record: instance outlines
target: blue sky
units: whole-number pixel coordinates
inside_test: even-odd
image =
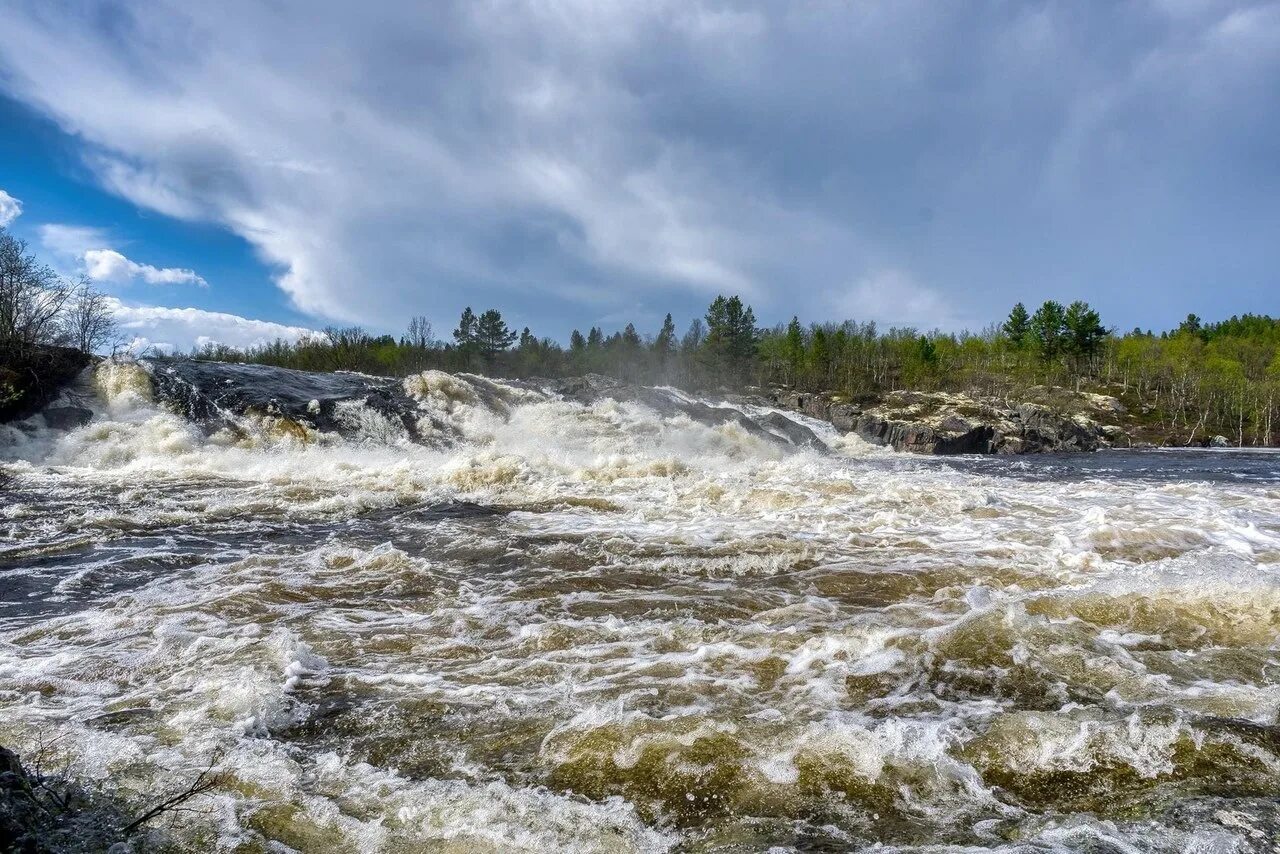
[[[445,335],[464,305],[499,307],[513,324],[564,340],[572,327],[636,325],[651,332],[669,310],[683,327],[718,292],[742,293],[763,321],[856,319],[924,328],[982,328],[1018,301],[1089,299],[1112,326],[1168,328],[1191,310],[1209,319],[1245,312],[1280,313],[1280,3],[1156,0],[1123,3],[745,2],[379,2],[376,15],[346,3],[167,2],[137,3],[14,0],[0,14],[0,219],[66,273],[93,272],[117,300],[122,320],[139,339],[179,346],[216,338],[242,344],[339,322],[399,332],[412,314],[426,314]]]

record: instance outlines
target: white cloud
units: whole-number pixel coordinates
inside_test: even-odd
[[[52,223],[47,223],[39,227],[40,240],[45,249],[57,256],[61,261],[80,261],[87,250],[96,247],[105,246],[110,242],[105,230],[91,227]]]
[[[853,284],[849,291],[836,297],[833,307],[840,316],[864,320],[874,320],[886,327],[914,327],[924,330],[958,328],[961,324],[943,295],[935,290],[920,284],[909,274],[899,269],[882,269],[869,274]]]
[[[206,287],[208,282],[192,270],[184,268],[161,268],[133,261],[115,249],[106,248],[110,241],[105,231],[97,228],[62,224],[45,224],[40,227],[40,238],[43,246],[64,262],[71,261],[79,264],[79,271],[96,280],[120,284],[136,279],[154,285],[188,284]]]
[[[129,349],[138,352],[151,347],[167,352],[182,352],[211,343],[220,343],[239,348],[258,346],[280,339],[292,340],[321,335],[312,329],[247,318],[234,314],[190,308],[177,308],[141,305],[130,305],[110,297],[111,310],[122,335],[130,340]]]
[[[115,250],[109,249],[92,249],[85,252],[82,257],[86,274],[93,279],[120,282],[137,278],[149,284],[192,284],[207,287],[207,282],[193,271],[185,268],[158,268],[151,265],[134,262]]]
[[[90,16],[67,0],[21,0],[8,6],[0,33],[0,87],[50,117],[82,143],[85,162],[103,186],[149,211],[220,225],[245,238],[276,271],[277,285],[304,311],[343,320],[397,327],[409,313],[451,318],[464,303],[501,306],[521,322],[580,322],[632,306],[694,309],[716,291],[737,290],[753,300],[761,320],[824,311],[832,286],[886,267],[910,267],[942,300],[965,304],[979,287],[987,303],[1001,306],[1062,294],[1069,279],[1079,296],[1110,304],[1126,299],[1152,323],[1149,286],[1171,296],[1153,309],[1186,315],[1177,292],[1203,294],[1229,253],[1234,275],[1214,296],[1257,299],[1232,308],[1264,310],[1261,286],[1275,268],[1276,159],[1265,157],[1280,128],[1272,93],[1280,83],[1280,7],[1273,4],[1155,0],[1149,4],[1014,3],[982,8],[928,2],[784,4],[677,0],[614,4],[583,0],[495,4],[440,0],[426,17],[419,3],[386,1],[370,16],[339,0],[311,1],[305,39],[288,3],[156,1],[143,13],[124,3]],[[588,307],[565,295],[585,287],[604,297]]]
[[[7,227],[22,214],[22,202],[12,196],[4,190],[0,188],[0,227]]]

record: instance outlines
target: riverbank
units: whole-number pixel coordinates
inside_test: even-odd
[[[17,420],[30,416],[45,407],[93,361],[92,357],[74,348],[50,346],[40,346],[25,352],[0,354],[0,423]]]

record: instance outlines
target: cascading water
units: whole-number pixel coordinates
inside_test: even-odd
[[[95,419],[71,432],[8,428],[0,444],[0,743],[22,750],[55,736],[79,778],[135,800],[179,786],[213,759],[225,783],[169,829],[169,843],[188,851],[833,851],[1267,851],[1280,814],[1280,473],[1275,455],[1202,452],[1092,455],[1068,459],[922,459],[874,449],[812,421],[748,407],[727,411],[671,391],[579,402],[539,387],[431,372],[396,384],[348,375],[298,388],[288,372],[201,368],[161,362],[100,366]]]

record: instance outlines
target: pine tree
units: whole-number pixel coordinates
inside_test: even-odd
[[[488,309],[477,320],[475,326],[475,340],[481,353],[491,362],[498,352],[508,349],[515,341],[518,335],[513,331],[509,330],[499,311],[495,309]]]
[[[1085,302],[1077,300],[1068,307],[1063,318],[1064,338],[1064,349],[1073,356],[1088,360],[1097,354],[1107,334],[1107,330],[1101,323],[1099,314]]]
[[[660,365],[665,365],[674,353],[676,345],[676,333],[672,315],[667,313],[661,328],[654,340],[652,349]]]
[[[1002,330],[1015,350],[1021,350],[1027,345],[1030,328],[1030,319],[1027,311],[1023,303],[1018,302],[1011,311],[1008,318],[1002,326]]]
[[[571,332],[570,341],[570,350],[574,353],[579,353],[585,350],[587,346],[586,340],[579,330],[575,329]]]
[[[1062,350],[1063,338],[1065,330],[1065,310],[1061,304],[1055,301],[1049,300],[1043,303],[1030,320],[1030,333],[1042,359],[1048,361],[1059,355]]]
[[[477,319],[471,307],[469,306],[464,309],[460,319],[459,325],[453,332],[453,337],[460,348],[464,348],[475,343],[476,339],[476,333]]]
[[[708,368],[717,373],[726,374],[733,381],[741,382],[751,367],[756,351],[758,333],[752,308],[744,305],[738,296],[726,297],[719,295],[709,306],[706,314],[707,332],[703,347]]]

